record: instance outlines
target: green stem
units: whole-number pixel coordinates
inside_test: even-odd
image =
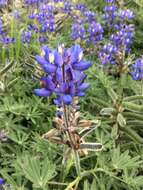
[[[80,181],[81,180],[83,180],[81,179],[87,176],[91,175],[95,176],[95,173],[100,172],[102,172],[111,177],[112,177],[117,180],[124,183],[126,182],[120,178],[116,176],[115,176],[113,172],[107,171],[102,168],[96,168],[86,171],[82,172],[80,176],[78,176],[75,180],[70,183],[69,184],[65,190],[70,190],[74,187],[76,186],[77,188],[77,186]]]
[[[2,48],[2,63],[5,63],[5,58],[6,50],[4,45]]]

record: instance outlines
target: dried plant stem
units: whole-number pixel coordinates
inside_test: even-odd
[[[74,144],[73,140],[72,135],[69,131],[69,126],[70,128],[69,123],[68,116],[67,109],[66,105],[63,106],[64,110],[64,120],[65,128],[67,129],[67,133],[70,141],[71,148],[74,149]]]
[[[76,149],[75,148],[74,141],[73,143],[74,138],[70,132],[69,129],[70,125],[69,124],[70,120],[69,122],[69,117],[67,117],[71,114],[68,113],[69,109],[68,110],[66,105],[63,106],[64,110],[64,120],[65,126],[67,130],[67,134],[69,138],[71,147],[73,151],[74,155],[75,163],[76,167],[77,175],[80,176],[80,161],[78,153]]]

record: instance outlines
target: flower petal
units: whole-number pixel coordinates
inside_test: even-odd
[[[44,84],[44,88],[45,86],[47,90],[52,90],[52,92],[55,88],[55,86],[54,82],[53,82],[51,77],[49,76],[47,77],[43,77],[41,78],[41,82],[45,83]]]
[[[88,83],[85,83],[81,84],[78,88],[78,90],[83,91],[89,88],[90,84]]]
[[[53,64],[46,64],[42,66],[45,72],[50,73],[48,74],[53,73],[56,71],[57,67]]]
[[[56,65],[61,67],[63,64],[63,62],[62,55],[56,50],[54,55],[55,57],[55,64],[58,64]]]
[[[87,70],[92,64],[90,62],[86,61],[81,61],[81,62],[74,64],[73,65],[73,69],[81,71]]]
[[[69,95],[64,95],[62,98],[64,104],[69,105],[72,103],[72,97]]]
[[[38,55],[35,56],[35,57],[38,63],[43,66],[44,65],[48,64],[48,62],[42,57]]]
[[[86,95],[85,94],[84,92],[78,92],[77,95],[78,97],[82,97]]]
[[[51,95],[52,93],[52,92],[44,88],[40,89],[35,89],[34,91],[35,95],[43,97],[47,97]]]
[[[83,51],[80,46],[80,45],[77,44],[71,47],[71,63],[73,63],[77,62],[81,60],[83,56]]]

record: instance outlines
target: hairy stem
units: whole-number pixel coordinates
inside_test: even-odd
[[[75,163],[76,167],[77,175],[80,176],[80,161],[78,153],[76,149],[75,150],[75,145],[73,141],[73,137],[69,130],[69,126],[70,128],[69,124],[68,115],[67,110],[68,112],[66,105],[63,106],[64,110],[64,114],[65,126],[67,130],[67,132],[70,142],[70,144],[74,154]]]

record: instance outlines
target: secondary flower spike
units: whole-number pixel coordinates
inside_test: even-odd
[[[131,69],[132,69],[131,73],[130,73],[134,81],[135,80],[142,80],[143,78],[143,57],[142,57],[138,59],[137,59],[134,64],[131,65]]]
[[[42,88],[40,89],[35,89],[34,91],[36,95],[44,97],[48,97],[54,93],[56,96],[56,100],[55,98],[54,103],[60,106],[64,104],[68,105],[72,104],[74,96],[75,97],[80,97],[85,95],[85,90],[90,86],[88,83],[84,83],[85,77],[86,79],[86,74],[83,72],[86,70],[91,66],[90,62],[83,59],[83,51],[79,45],[75,45],[70,48],[66,49],[61,45],[55,50],[50,49],[46,46],[42,47],[42,53],[41,55],[37,55],[36,58],[37,62],[39,63],[45,74],[41,79]]]

